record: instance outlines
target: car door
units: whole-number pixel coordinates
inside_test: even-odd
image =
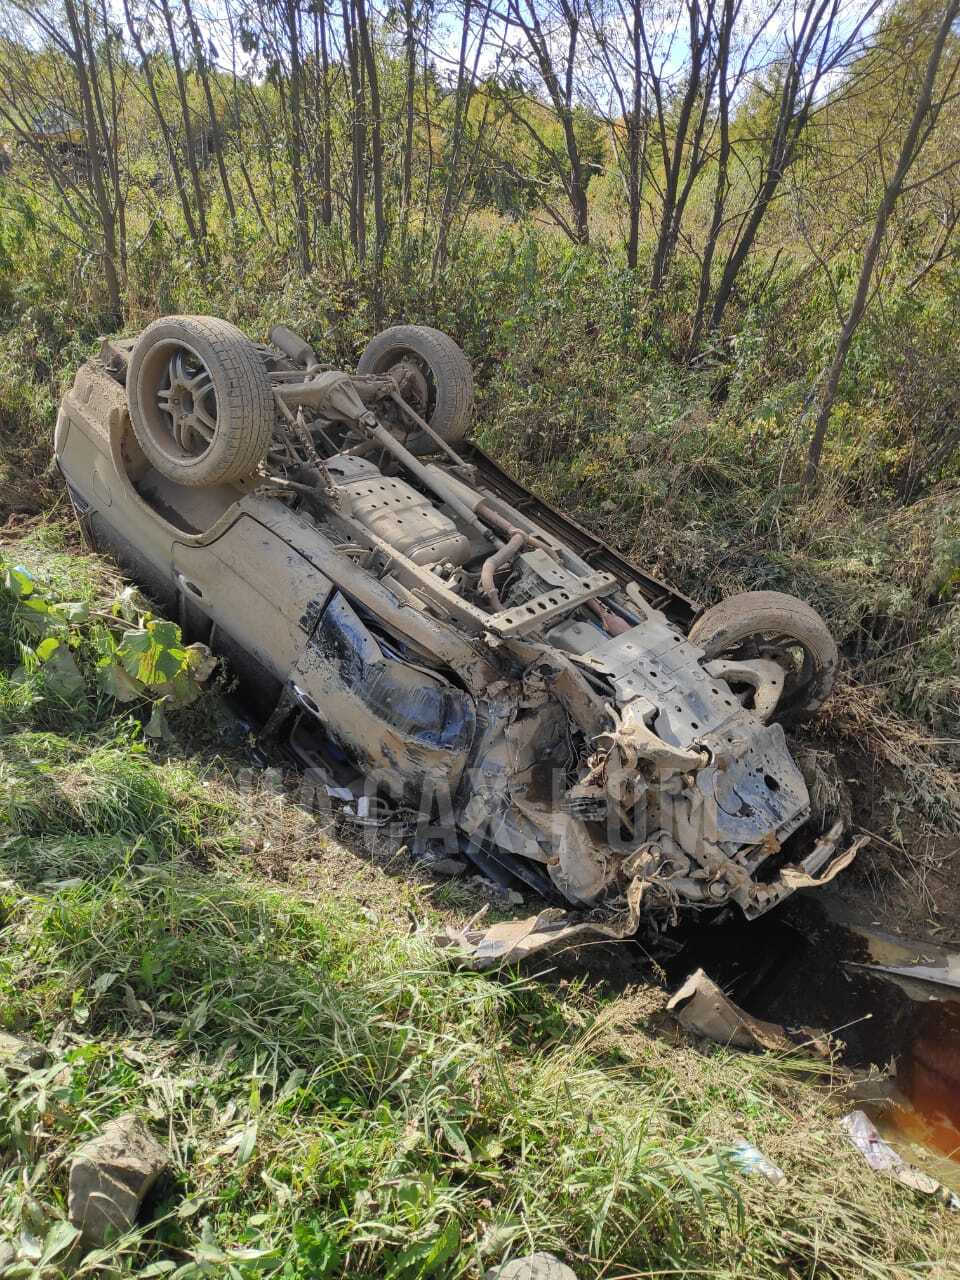
[[[287,680],[332,591],[333,583],[293,546],[247,513],[243,513],[212,541],[176,541],[173,548],[173,566],[180,595],[190,615],[202,614],[212,624],[211,641],[214,647],[247,654],[260,668],[282,682]]]

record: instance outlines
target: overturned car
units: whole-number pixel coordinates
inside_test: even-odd
[[[281,734],[307,771],[385,806],[415,810],[433,833],[449,836],[487,872],[508,873],[546,896],[621,922],[619,932],[674,921],[679,911],[736,904],[749,919],[762,915],[800,885],[822,883],[848,862],[839,822],[823,831],[782,727],[814,711],[830,693],[838,651],[823,621],[805,602],[774,592],[741,593],[706,611],[528,492],[466,438],[474,387],[467,357],[449,337],[430,327],[396,326],[372,339],[353,374],[325,366],[302,338],[281,325],[260,345],[220,318],[171,316],[150,324],[137,338],[105,340],[101,354],[80,368],[59,412],[54,449],[85,535],[178,616],[187,638],[203,640],[226,659],[270,733]]]

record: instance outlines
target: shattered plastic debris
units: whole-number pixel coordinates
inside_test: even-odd
[[[870,1168],[879,1173],[887,1174],[906,1186],[927,1195],[935,1195],[954,1210],[960,1209],[960,1197],[933,1177],[905,1161],[881,1136],[867,1114],[861,1110],[855,1110],[841,1119],[840,1124],[851,1142],[862,1154]]]
[[[777,1052],[790,1052],[807,1047],[821,1056],[829,1057],[830,1045],[823,1035],[802,1027],[796,1040],[782,1024],[764,1021],[753,1017],[729,999],[702,969],[698,969],[669,1000],[667,1007],[684,1028],[716,1042],[748,1049],[760,1048]]]
[[[743,1173],[758,1173],[774,1186],[785,1180],[785,1173],[767,1157],[754,1145],[743,1139],[738,1139],[729,1150],[729,1157],[734,1166]]]
[[[347,804],[340,812],[340,817],[355,826],[370,827],[386,827],[391,821],[391,812],[384,803],[377,798],[365,795],[361,795],[356,801],[355,809]]]

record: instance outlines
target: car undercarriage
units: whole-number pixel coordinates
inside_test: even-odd
[[[177,615],[185,632],[222,654],[261,716],[264,736],[283,735],[308,775],[379,809],[415,811],[428,838],[451,841],[476,862],[609,924],[615,935],[674,924],[679,914],[737,906],[748,919],[761,915],[798,888],[823,883],[851,861],[840,824],[817,815],[784,729],[817,711],[830,693],[838,652],[823,622],[805,602],[774,592],[744,592],[705,610],[527,491],[466,437],[474,391],[470,367],[459,347],[437,329],[398,325],[371,340],[354,375],[328,366],[292,330],[276,325],[268,343],[255,343],[226,322],[207,317],[165,317],[131,339],[106,340],[101,355],[81,368],[57,419],[56,455],[86,536]]]

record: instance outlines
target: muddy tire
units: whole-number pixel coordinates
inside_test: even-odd
[[[132,352],[127,375],[127,398],[134,433],[148,459],[162,475],[185,486],[202,487],[231,482],[254,472],[269,447],[276,411],[268,371],[258,347],[236,327],[221,319],[203,316],[169,316],[151,323],[139,337]]]
[[[788,725],[811,715],[824,703],[832,690],[838,659],[837,646],[824,621],[814,609],[800,599],[778,592],[758,591],[735,594],[707,610],[692,626],[688,639],[704,650],[708,659],[723,658],[773,657],[786,671],[784,689],[772,720]]]
[[[449,336],[434,328],[425,326],[402,325],[389,328],[373,338],[362,354],[356,370],[361,374],[382,374],[392,372],[402,375],[401,390],[413,407],[445,441],[452,444],[464,439],[470,424],[474,392],[471,367],[464,352]]]

